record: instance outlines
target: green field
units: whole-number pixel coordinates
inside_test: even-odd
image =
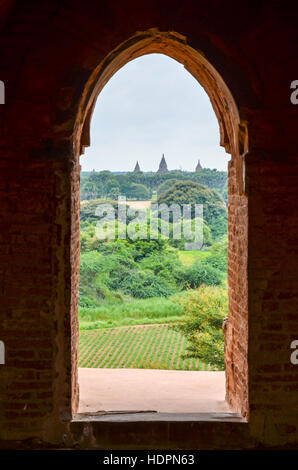
[[[152,325],[106,328],[95,330],[86,330],[80,332],[79,346],[79,367],[108,368],[137,368],[156,369],[179,370],[214,370],[197,359],[183,359],[182,356],[184,354],[186,346],[186,339],[181,333],[176,331],[168,325],[157,325]]]
[[[186,266],[190,266],[194,264],[195,261],[201,260],[205,258],[209,255],[209,251],[191,250],[179,250],[179,258],[182,263]]]
[[[183,292],[169,298],[165,298],[159,297],[147,299],[137,299],[129,297],[118,302],[110,302],[102,299],[101,306],[91,308],[85,307],[80,307],[79,312],[80,330],[106,328],[121,326],[139,325],[176,322],[182,318],[183,311],[177,299],[187,294]],[[206,258],[210,252],[206,251],[191,250],[189,251],[179,251],[179,257],[182,263],[186,266],[191,266],[196,260]]]
[[[86,330],[121,326],[170,323],[176,322],[182,318],[183,314],[182,308],[176,299],[186,294],[182,293],[172,298],[161,298],[139,299],[129,298],[124,301],[114,303],[103,301],[101,306],[93,308],[88,308],[80,307],[79,312],[79,316],[80,330]]]

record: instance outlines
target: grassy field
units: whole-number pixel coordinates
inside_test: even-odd
[[[81,331],[79,342],[79,367],[108,368],[137,368],[156,369],[179,370],[213,370],[210,366],[206,366],[197,359],[183,359],[182,356],[185,351],[186,345],[186,339],[181,333],[176,331],[168,325],[151,325],[122,327],[85,331]]]
[[[162,298],[136,299],[128,297],[118,302],[103,301],[99,307],[94,308],[80,307],[79,314],[80,333],[79,346],[79,367],[109,368],[133,368],[179,370],[214,370],[209,366],[204,364],[197,359],[186,359],[182,357],[186,349],[186,339],[181,333],[174,330],[171,325],[183,318],[183,312],[178,300],[187,293],[183,292],[169,298]],[[179,256],[183,265],[190,266],[196,261],[208,256],[208,252],[192,250],[194,251],[179,251]]]
[[[179,257],[182,263],[186,266],[191,266],[195,261],[204,259],[205,258],[209,255],[209,251],[191,250],[179,250]]]
[[[101,306],[96,308],[90,308],[80,307],[79,312],[79,322],[81,330],[90,329],[107,328],[119,326],[140,325],[146,324],[169,323],[175,322],[181,318],[183,314],[181,307],[175,299],[157,297],[159,298],[139,299],[129,299],[125,301],[117,303],[111,303],[103,301]],[[186,294],[182,293],[180,296]]]
[[[139,299],[126,295],[122,295],[122,299],[118,301],[114,300],[102,299],[101,303],[96,307],[79,307],[79,322],[81,330],[92,329],[108,328],[120,326],[141,325],[163,323],[171,323],[179,321],[183,314],[182,308],[179,303],[179,298],[186,295],[186,290],[168,298],[162,297],[156,297],[144,299]],[[209,255],[209,251],[200,251],[196,250],[184,251],[180,250],[179,255],[182,263],[186,266],[191,266],[195,261],[205,258]]]
[[[163,323],[172,323],[178,321],[183,315],[182,309],[177,300],[180,296],[187,295],[183,292],[169,298],[160,297],[144,299],[137,299],[129,297],[123,301],[115,302],[111,302],[103,300],[101,306],[94,308],[80,307],[79,312],[79,322],[81,330],[92,329],[107,328],[120,326],[141,325]],[[204,251],[192,250],[186,251],[180,250],[179,257],[182,263],[186,266],[190,266],[196,261],[204,258],[209,255],[209,251]]]

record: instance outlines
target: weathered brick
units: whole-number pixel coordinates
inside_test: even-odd
[[[5,341],[7,348],[6,366],[0,366],[0,440],[33,439],[62,446],[65,434],[70,447],[74,445],[108,448],[129,445],[182,448],[297,447],[297,369],[290,361],[290,342],[297,337],[298,277],[297,254],[298,216],[297,108],[290,103],[290,82],[297,78],[297,44],[296,6],[289,15],[282,4],[268,6],[268,2],[216,2],[216,10],[212,2],[161,2],[126,2],[124,10],[121,2],[78,1],[62,2],[12,2],[7,0],[0,9],[0,77],[6,84],[6,105],[0,108],[0,339]],[[88,425],[89,435],[97,436],[93,441],[86,439],[80,423],[69,424],[71,413],[78,407],[77,358],[78,332],[77,308],[79,245],[79,193],[81,133],[87,102],[99,80],[99,67],[108,55],[112,73],[133,57],[130,49],[134,44],[141,47],[139,31],[146,31],[146,42],[155,33],[146,30],[153,27],[186,35],[175,46],[159,35],[145,51],[166,53],[182,62],[206,88],[217,112],[222,130],[222,142],[232,155],[229,167],[229,318],[226,331],[226,388],[229,404],[250,419],[242,428],[231,423],[192,423],[188,429],[182,424],[132,424],[129,432],[103,432],[99,425]],[[249,151],[243,158],[233,147],[238,135],[237,122],[231,123],[234,107],[222,82],[212,78],[209,69],[191,63],[192,50],[185,43],[203,54],[225,82],[238,108],[240,119],[247,124]],[[115,47],[120,44],[124,55],[118,56]],[[243,159],[245,163],[245,184],[243,184]],[[128,52],[123,44],[129,39]]]

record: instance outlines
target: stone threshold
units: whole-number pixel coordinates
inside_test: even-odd
[[[247,423],[246,419],[238,413],[229,412],[221,413],[203,413],[198,412],[194,413],[161,413],[149,411],[122,411],[102,411],[95,413],[78,413],[73,416],[72,422],[146,422],[150,421],[161,422],[228,422]]]

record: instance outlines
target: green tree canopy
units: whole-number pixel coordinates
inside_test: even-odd
[[[227,209],[223,197],[219,194],[217,190],[209,188],[207,186],[191,181],[179,181],[163,193],[158,198],[158,203],[168,205],[177,204],[181,206],[184,204],[192,204],[192,217],[195,217],[195,204],[203,204],[203,217],[209,226],[214,237],[216,239],[226,233],[227,225]]]
[[[150,192],[148,188],[144,185],[143,184],[131,183],[130,185],[128,198],[129,197],[139,200],[149,200],[150,198]]]
[[[159,195],[166,191],[174,185],[178,180],[176,179],[169,179],[165,181],[157,187],[157,194]]]

